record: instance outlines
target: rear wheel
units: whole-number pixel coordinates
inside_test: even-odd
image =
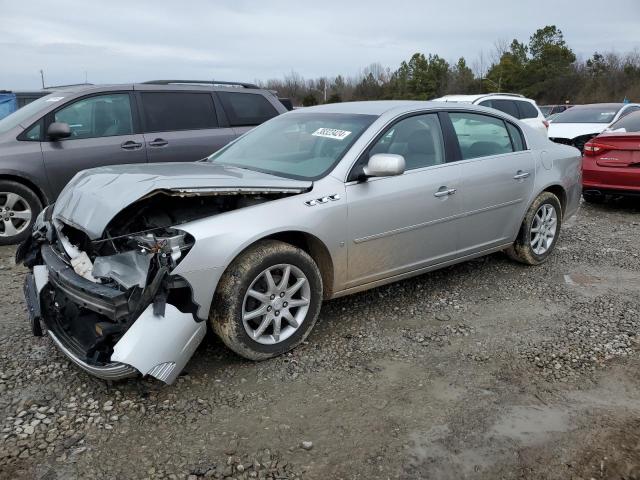
[[[515,242],[506,252],[514,260],[530,265],[537,265],[545,262],[555,247],[560,233],[562,218],[562,212],[560,203],[557,197],[549,192],[542,192],[534,201],[528,209]]]
[[[6,180],[0,180],[0,245],[6,245],[18,243],[24,240],[29,234],[34,221],[36,217],[42,209],[42,205],[36,194],[29,188],[17,182]]]
[[[276,356],[292,349],[308,336],[317,320],[322,300],[322,282],[319,270],[312,258],[301,249],[280,241],[266,240],[257,243],[242,254],[228,267],[220,281],[212,306],[209,318],[212,328],[228,347],[243,357],[253,360],[262,360]]]

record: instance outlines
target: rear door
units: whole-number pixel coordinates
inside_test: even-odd
[[[234,139],[236,135],[232,128],[220,126],[212,92],[170,91],[143,91],[137,93],[141,110],[142,125],[149,162],[186,161],[194,161],[199,160],[213,153]]]
[[[107,165],[138,163],[146,163],[146,156],[143,136],[136,132],[137,117],[135,105],[129,92],[112,92],[84,97],[67,104],[47,115],[45,123],[62,122],[69,124],[71,131],[71,137],[51,142],[45,138],[41,144],[45,168],[52,193],[56,196],[71,178],[80,170]]]
[[[459,144],[461,160],[459,162],[462,172],[462,207],[464,218],[459,237],[460,255],[469,254],[481,251],[507,243],[512,240],[519,227],[533,191],[535,176],[535,162],[532,152],[527,150],[521,131],[515,124],[490,115],[467,112],[450,112],[449,116]]]
[[[224,109],[228,121],[238,136],[243,134],[260,124],[278,115],[279,113],[270,101],[262,94],[255,92],[236,92],[218,91],[216,93]]]

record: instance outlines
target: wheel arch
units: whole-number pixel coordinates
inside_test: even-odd
[[[552,184],[543,189],[540,193],[545,192],[549,192],[555,195],[559,199],[561,207],[563,218],[566,211],[567,203],[567,193],[563,186],[559,184]]]
[[[323,284],[323,295],[324,299],[330,298],[333,292],[334,284],[334,265],[332,257],[324,242],[314,235],[301,231],[291,230],[271,234],[256,241],[271,239],[285,242],[301,249],[310,255],[320,270]]]
[[[33,191],[36,195],[40,201],[43,208],[49,203],[49,199],[44,190],[39,187],[36,182],[26,177],[10,173],[0,172],[0,180],[6,180],[15,182],[23,185]]]

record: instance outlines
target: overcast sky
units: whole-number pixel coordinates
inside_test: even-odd
[[[41,1],[0,0],[0,88],[33,89],[40,87],[39,70],[43,68],[47,85],[83,82],[86,74],[89,82],[96,83],[140,81],[159,78],[206,79],[249,81],[280,77],[293,69],[305,77],[354,75],[374,61],[393,68],[416,52],[437,53],[452,62],[463,55],[471,66],[483,49],[488,54],[496,40],[527,39],[536,29],[549,24],[557,25],[576,54],[586,58],[596,51],[614,50],[621,53],[640,48],[640,0],[487,0],[303,1],[188,0],[176,1],[107,0],[103,2],[74,0]]]

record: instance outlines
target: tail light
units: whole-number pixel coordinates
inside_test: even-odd
[[[608,151],[614,149],[615,147],[593,140],[588,142],[584,146],[583,151],[584,155],[589,156],[596,156]]]
[[[548,129],[550,124],[549,123],[547,120],[542,120],[543,125]]]

